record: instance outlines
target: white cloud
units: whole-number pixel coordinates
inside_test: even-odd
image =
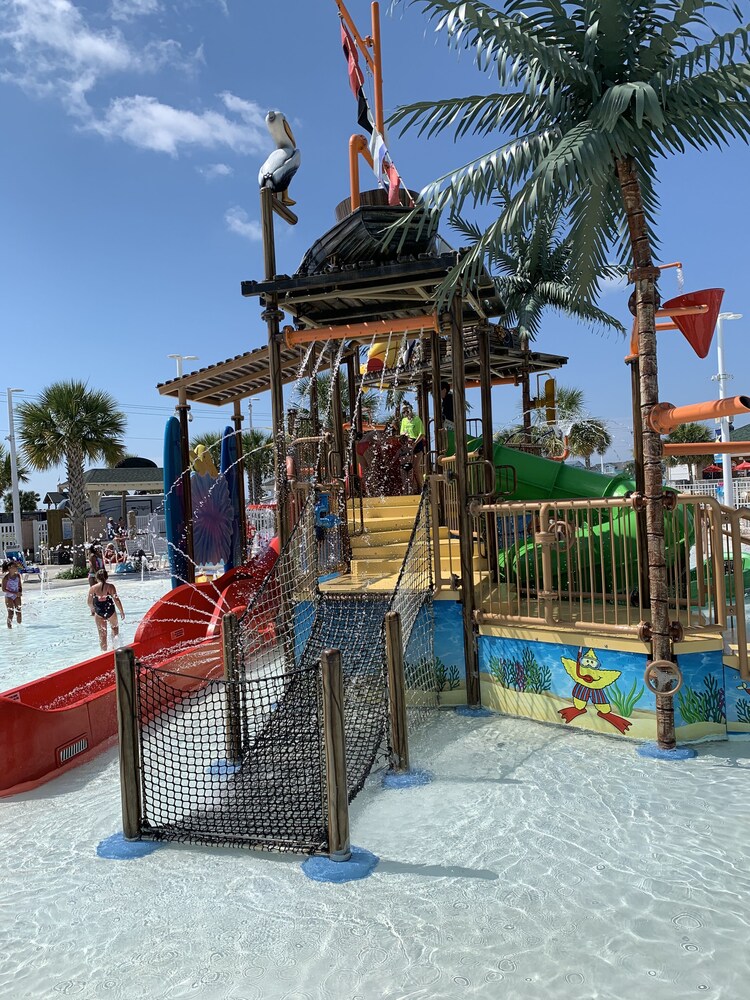
[[[625,275],[621,276],[612,276],[604,278],[601,282],[600,287],[600,294],[604,296],[625,291],[629,285]]]
[[[225,177],[230,175],[234,172],[231,167],[223,163],[210,164],[204,167],[196,167],[197,171],[208,180],[212,180],[221,177]]]
[[[254,220],[250,220],[245,210],[238,206],[234,206],[225,212],[225,221],[229,230],[234,233],[252,241],[259,241],[262,237],[262,233],[260,223]]]
[[[233,120],[219,112],[209,110],[199,113],[180,109],[160,102],[154,97],[137,95],[113,100],[103,117],[90,121],[87,127],[107,138],[119,138],[136,146],[176,156],[181,147],[198,147],[207,149],[225,147],[237,153],[259,152],[267,145],[267,138],[256,126],[242,121]]]
[[[101,77],[114,74],[154,72],[167,65],[187,66],[191,62],[183,57],[179,43],[172,39],[154,40],[138,50],[129,43],[120,27],[115,25],[97,30],[88,24],[81,10],[70,0],[6,0],[4,25],[0,29],[0,50],[5,49],[10,53],[3,79],[14,83],[31,92],[57,95],[72,114],[86,114],[86,96]]]
[[[153,14],[158,12],[161,8],[160,0],[111,0],[110,9],[112,20],[127,21],[132,20],[136,18]]]

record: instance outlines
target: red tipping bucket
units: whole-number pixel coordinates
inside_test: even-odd
[[[672,308],[680,308],[703,305],[709,306],[707,312],[690,315],[676,315],[671,317],[698,356],[702,358],[707,358],[725,289],[713,288],[683,294],[663,303],[661,308],[667,312]]]

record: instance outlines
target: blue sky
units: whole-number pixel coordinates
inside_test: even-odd
[[[175,374],[168,353],[197,354],[203,366],[263,344],[266,335],[256,301],[241,299],[240,280],[262,277],[256,171],[272,146],[262,118],[270,107],[282,109],[293,125],[303,161],[292,188],[301,221],[295,229],[279,228],[276,245],[280,271],[293,272],[307,247],[333,223],[334,206],[348,194],[347,140],[357,127],[341,49],[334,0],[277,0],[272,5],[231,0],[115,0],[84,3],[67,0],[0,0],[0,119],[3,123],[3,151],[0,163],[0,306],[5,349],[0,390],[0,436],[8,434],[4,387],[23,387],[31,398],[54,379],[76,377],[111,391],[128,417],[127,448],[160,463],[163,426],[172,409],[153,387]],[[745,377],[750,312],[747,241],[750,152],[739,144],[728,151],[687,155],[661,162],[661,259],[685,262],[685,290],[721,285],[727,289],[724,307],[747,317],[726,327],[728,360],[735,392],[750,392],[750,373]],[[403,102],[490,90],[492,84],[436,37],[416,7],[402,7],[390,18],[383,3],[384,84],[386,111]],[[602,337],[550,313],[537,347],[571,357],[560,382],[584,388],[589,412],[608,421],[615,440],[610,457],[628,458],[630,433],[629,375],[622,361],[627,346],[615,335]],[[391,135],[390,148],[405,182],[416,189],[490,145],[486,140],[423,139]],[[679,403],[714,397],[715,353],[700,362],[678,333],[661,335],[661,398]],[[518,390],[495,389],[495,422],[499,426],[517,419]],[[230,412],[198,406],[192,428],[197,433],[221,428]],[[627,323],[626,292],[610,288],[600,303]],[[349,7],[364,33],[369,23],[369,1],[351,0]],[[253,402],[256,426],[270,422],[270,400],[262,395]],[[56,486],[57,474],[34,474],[31,485],[41,493]],[[673,271],[662,282],[665,296],[678,293]]]

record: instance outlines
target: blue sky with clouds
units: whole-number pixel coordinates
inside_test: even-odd
[[[127,448],[160,462],[163,425],[172,408],[153,388],[175,374],[169,353],[197,354],[203,366],[262,344],[266,335],[256,301],[240,297],[240,280],[262,277],[257,184],[257,169],[271,147],[263,116],[271,106],[286,112],[302,152],[302,168],[292,184],[300,219],[296,229],[280,228],[277,237],[278,268],[291,274],[308,246],[332,224],[335,204],[348,194],[347,142],[356,125],[333,0],[276,0],[272,5],[231,0],[0,0],[0,118],[3,130],[0,187],[0,311],[5,349],[0,390],[0,436],[8,434],[4,387],[22,386],[31,397],[54,379],[78,377],[112,392],[128,416]],[[750,391],[747,360],[750,325],[747,240],[750,152],[739,145],[728,151],[687,155],[661,163],[662,260],[684,260],[686,290],[721,285],[727,289],[724,308],[743,313],[747,319],[727,325],[727,352],[735,391]],[[389,18],[382,3],[386,111],[405,101],[490,91],[491,81],[477,72],[468,56],[449,52],[416,7],[401,6]],[[608,420],[616,441],[610,457],[628,458],[630,426],[629,377],[622,360],[627,346],[615,335],[602,337],[550,313],[537,346],[571,357],[560,381],[585,388],[589,413]],[[391,151],[405,181],[415,189],[488,147],[487,140],[429,140],[391,135]],[[715,354],[700,362],[678,333],[661,335],[661,398],[680,403],[714,396]],[[518,390],[495,389],[495,418],[498,426],[517,419]],[[230,413],[198,406],[192,428],[196,432],[221,428]],[[626,292],[610,288],[600,303],[627,323]],[[368,0],[351,0],[349,7],[365,33],[369,22]],[[259,396],[253,405],[256,426],[270,422],[270,400]],[[55,486],[56,474],[34,475],[32,485],[41,492]],[[664,296],[678,292],[672,271],[663,279]]]

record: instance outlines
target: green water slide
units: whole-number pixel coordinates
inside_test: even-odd
[[[610,510],[582,512],[576,517],[572,512],[552,513],[558,520],[557,528],[562,543],[552,547],[552,565],[556,586],[563,590],[574,589],[601,591],[626,586],[633,595],[638,589],[638,574],[635,513],[629,506]],[[636,488],[634,481],[622,474],[612,476],[570,466],[495,444],[492,452],[498,493],[513,480],[503,471],[511,467],[515,474],[515,489],[499,501],[557,501],[624,497]],[[519,578],[524,586],[535,588],[540,585],[541,566],[533,544],[526,541],[532,515],[498,516],[498,543],[500,551],[500,569],[508,583]],[[692,519],[672,518],[665,525],[667,546],[684,543],[686,529],[692,543]],[[575,520],[575,544],[566,545],[574,540],[565,536],[564,526],[558,522]],[[469,439],[469,452],[481,451],[482,439]]]

